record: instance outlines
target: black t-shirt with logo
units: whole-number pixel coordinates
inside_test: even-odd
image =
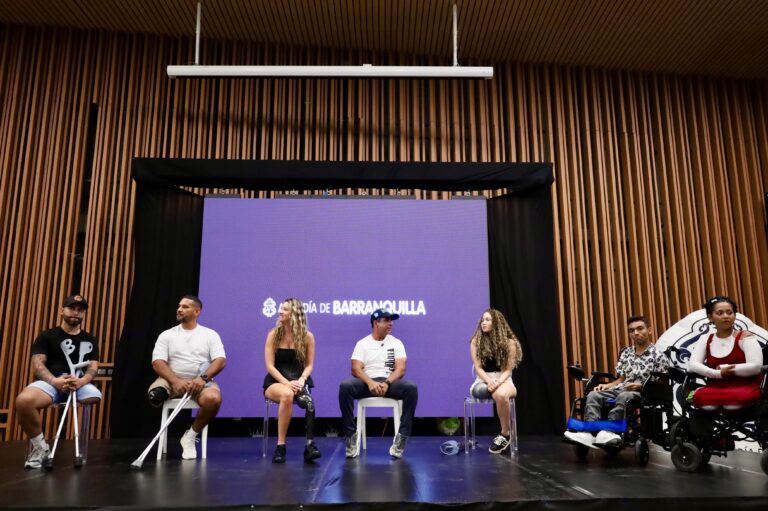
[[[81,342],[90,342],[92,345],[92,351],[84,355],[83,361],[93,361],[99,359],[98,344],[96,338],[90,334],[82,330],[76,335],[69,334],[60,327],[56,327],[42,332],[35,340],[32,346],[31,355],[46,355],[46,366],[51,373],[56,376],[70,372],[68,364],[61,346],[61,342],[71,338],[75,350],[68,356],[73,364],[80,362],[80,354]]]

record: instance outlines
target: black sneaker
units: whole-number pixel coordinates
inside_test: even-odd
[[[286,460],[286,447],[283,443],[282,445],[277,445],[272,459],[272,463],[284,463]]]
[[[321,453],[314,442],[310,442],[312,443],[307,444],[304,451],[304,458],[305,462],[310,462],[317,459],[321,457]]]
[[[489,452],[495,454],[500,454],[509,447],[510,443],[510,438],[500,434],[495,437],[490,447],[489,448]]]

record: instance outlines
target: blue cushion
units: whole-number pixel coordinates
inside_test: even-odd
[[[625,432],[627,428],[627,424],[625,419],[618,420],[582,421],[572,418],[568,418],[567,429],[573,431],[582,432],[580,431],[589,432],[600,431],[604,430],[619,433]]]

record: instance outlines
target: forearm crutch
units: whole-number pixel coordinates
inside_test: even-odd
[[[79,433],[77,413],[77,389],[70,391],[69,395],[58,426],[53,448],[48,456],[45,456],[42,461],[42,466],[47,470],[52,470],[54,465],[53,460],[65,419],[72,403],[74,426],[75,448],[76,453],[74,465],[76,469],[83,466],[83,459],[80,454],[79,445]],[[71,339],[67,339],[60,344],[62,350],[70,370],[70,375],[77,377],[82,376],[82,369],[91,363],[84,361],[84,357],[93,350],[93,345],[89,342],[80,342],[80,348],[79,361],[76,365],[71,362],[70,355],[74,352],[75,348],[74,344]]]
[[[67,399],[65,407],[61,415],[54,442],[52,449],[49,455],[43,458],[42,463],[43,467],[47,470],[52,470],[53,466],[53,462],[55,454],[58,444],[60,436],[64,423],[66,419],[70,404],[74,399],[74,394],[70,393]]]
[[[158,432],[138,458],[131,463],[131,468],[139,470],[141,469],[144,461],[152,449],[154,445],[191,398],[192,396],[188,391],[182,397],[180,402],[172,412],[168,418],[163,424]]]

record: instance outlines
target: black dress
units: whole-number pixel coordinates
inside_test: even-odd
[[[278,348],[275,354],[275,367],[288,381],[296,380],[300,377],[305,367],[297,360],[296,353],[296,349]],[[263,388],[265,390],[271,385],[279,382],[273,378],[271,374],[267,373],[264,379]],[[315,387],[311,375],[306,379],[305,387],[310,388]]]

